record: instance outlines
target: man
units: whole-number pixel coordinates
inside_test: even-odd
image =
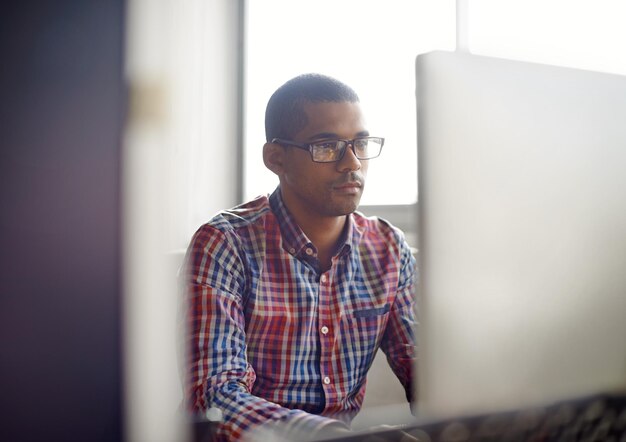
[[[190,362],[186,393],[191,409],[197,412],[211,408],[221,410],[224,419],[217,433],[221,440],[238,440],[264,428],[272,428],[287,439],[314,438],[347,430],[364,399],[367,372],[379,347],[386,353],[388,361],[410,397],[414,342],[413,286],[415,261],[400,231],[379,218],[367,218],[355,212],[363,192],[369,160],[380,154],[384,140],[368,134],[357,94],[345,84],[326,76],[311,74],[293,78],[278,89],[269,100],[266,112],[266,143],[263,149],[264,164],[279,177],[279,186],[272,194],[220,213],[196,232],[187,253],[186,281],[189,295]]]

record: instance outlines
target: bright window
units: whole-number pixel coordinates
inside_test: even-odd
[[[417,173],[414,81],[414,60],[418,54],[437,49],[453,51],[455,44],[455,0],[273,0],[249,0],[247,4],[245,93],[246,97],[244,187],[245,199],[272,191],[277,183],[277,178],[262,165],[261,150],[264,140],[264,109],[270,94],[284,82],[300,73],[319,72],[334,76],[352,86],[360,96],[371,133],[387,138],[382,156],[370,163],[367,186],[362,201],[363,205],[412,204],[417,200]],[[473,53],[616,73],[626,74],[626,58],[623,44],[626,40],[626,29],[622,23],[626,6],[619,0],[466,0],[469,7],[467,16],[469,49]]]

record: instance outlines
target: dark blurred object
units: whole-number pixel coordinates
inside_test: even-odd
[[[125,1],[119,0],[73,1],[63,0],[51,2],[26,0],[2,2],[0,8],[0,238],[0,408],[1,414],[0,441],[116,441],[123,440],[120,312],[121,284],[120,243],[120,156],[125,107],[123,63]]]
[[[544,442],[569,441],[612,441],[619,442],[626,441],[626,393],[624,394],[598,395],[560,402],[545,407],[531,408],[500,413],[456,418],[432,422],[417,422],[392,428],[380,428],[376,430],[359,432],[348,438],[332,439],[353,442],[406,442],[410,441],[429,442],[527,442],[540,441]]]
[[[194,416],[192,420],[193,438],[193,442],[213,442],[217,440],[217,429],[219,424],[222,420],[222,415],[221,410],[215,408],[211,408],[204,414]]]

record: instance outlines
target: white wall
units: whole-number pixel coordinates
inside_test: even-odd
[[[123,158],[124,226],[124,280],[125,379],[127,439],[131,441],[185,441],[186,427],[182,418],[176,411],[181,395],[177,355],[181,346],[175,334],[178,303],[174,261],[167,257],[172,250],[185,248],[193,232],[217,210],[235,204],[239,179],[237,174],[238,116],[238,2],[231,0],[190,0],[186,2],[141,0],[129,0],[127,29],[127,77],[130,90],[130,107]]]
[[[169,77],[172,99],[171,139],[169,193],[171,247],[186,247],[192,233],[218,210],[236,205],[240,179],[238,175],[238,154],[241,135],[238,126],[239,105],[238,82],[240,69],[238,63],[241,52],[239,37],[239,2],[235,0],[192,0],[184,2],[176,2],[172,19],[174,27],[172,34],[173,41]]]

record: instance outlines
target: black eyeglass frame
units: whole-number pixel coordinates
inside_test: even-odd
[[[288,146],[293,146],[308,151],[313,162],[322,163],[328,163],[337,162],[342,160],[349,145],[352,146],[352,149],[357,159],[362,160],[367,160],[377,158],[381,154],[385,139],[381,137],[371,137],[358,137],[352,140],[346,139],[341,139],[321,140],[310,143],[299,143],[292,141],[279,138],[273,138],[271,142],[277,144]],[[321,161],[313,159],[313,146],[316,144],[325,143],[326,142],[341,142],[345,143],[338,158],[330,161]],[[354,142],[358,140],[378,140],[380,147],[378,154],[374,156],[360,157],[359,156],[354,147]]]

